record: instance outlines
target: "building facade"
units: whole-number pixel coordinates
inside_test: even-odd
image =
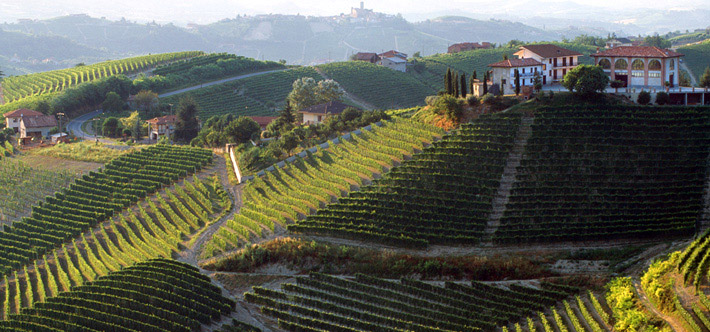
[[[317,124],[322,122],[329,117],[335,115],[342,113],[347,108],[351,107],[339,101],[335,100],[327,103],[311,106],[300,110],[298,113],[302,115],[302,124]]]
[[[605,73],[613,80],[621,81],[625,87],[664,88],[667,81],[670,88],[679,84],[679,60],[683,55],[673,51],[656,47],[646,46],[620,46],[600,52],[591,55],[597,65],[601,66]]]
[[[520,79],[521,92],[525,86],[533,87],[536,74],[540,76],[541,81],[544,64],[541,62],[531,58],[522,58],[520,59],[510,59],[491,64],[488,66],[492,68],[492,73],[491,77],[492,85],[497,85],[501,87],[501,94],[515,94],[515,72],[517,69]]]
[[[20,123],[20,138],[32,137],[37,138],[41,138],[48,137],[51,130],[58,126],[57,120],[55,116],[51,115],[43,115],[37,116],[22,117]]]
[[[16,133],[20,132],[20,127],[22,118],[26,117],[30,117],[43,116],[44,114],[40,112],[28,109],[19,109],[6,113],[3,115],[5,119],[6,124],[6,128],[12,128]]]
[[[169,136],[174,132],[174,128],[176,121],[177,117],[174,115],[167,115],[169,116],[157,117],[146,121],[150,127],[149,136],[151,140],[157,140],[163,136]]]
[[[384,67],[394,70],[402,72],[406,72],[407,60],[397,57],[390,57],[386,58],[383,58],[378,61],[377,64]]]
[[[583,54],[551,44],[533,44],[520,47],[519,51],[514,54],[522,59],[532,58],[542,63],[542,81],[543,85],[547,85],[561,82],[568,71],[574,68],[578,65],[578,57]]]

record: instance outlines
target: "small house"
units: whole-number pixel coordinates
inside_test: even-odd
[[[157,117],[146,121],[150,127],[149,138],[152,140],[157,140],[164,135],[169,137],[174,131],[177,118],[177,115],[169,115],[167,116]]]
[[[380,59],[377,64],[384,67],[394,70],[402,72],[406,72],[407,60],[399,57],[394,56],[392,57],[388,57]]]
[[[43,115],[39,116],[34,116],[22,117],[20,123],[20,138],[31,137],[37,138],[41,138],[48,137],[51,130],[59,125],[58,124],[56,117],[52,115]]]
[[[509,59],[487,65],[492,68],[492,74],[491,79],[494,85],[499,85],[502,89],[502,94],[515,94],[515,72],[518,71],[521,89],[526,86],[534,86],[535,75],[538,75],[542,81],[543,63],[532,58],[525,58],[521,59]]]
[[[335,100],[327,103],[312,106],[299,110],[299,113],[303,115],[302,124],[317,124],[322,122],[328,117],[342,113],[347,108],[351,107],[339,101]]]
[[[368,52],[359,52],[353,55],[353,60],[356,61],[364,61],[369,62],[374,64],[377,63],[380,58],[379,57],[376,53]]]
[[[12,128],[17,134],[20,130],[20,122],[23,117],[30,117],[43,116],[44,114],[40,112],[28,109],[19,109],[6,113],[3,115],[5,119],[6,124],[6,128]]]

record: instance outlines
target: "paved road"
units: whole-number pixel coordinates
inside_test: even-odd
[[[101,109],[92,112],[84,114],[76,118],[71,120],[66,126],[66,130],[69,132],[73,132],[76,137],[84,138],[88,139],[93,137],[93,133],[89,134],[83,131],[82,128],[83,123],[102,113]]]
[[[160,98],[167,97],[178,94],[210,86],[224,83],[232,81],[265,74],[287,70],[289,69],[278,69],[276,70],[264,71],[232,77],[202,84],[182,89],[158,95]]]

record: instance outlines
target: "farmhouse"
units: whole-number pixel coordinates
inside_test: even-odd
[[[491,76],[492,84],[502,87],[502,94],[515,94],[515,71],[518,70],[521,89],[526,86],[532,87],[534,84],[535,75],[542,73],[544,67],[543,63],[532,58],[523,58],[519,59],[510,59],[491,64],[488,66],[492,68],[492,74]]]
[[[375,64],[379,60],[379,56],[375,53],[367,52],[359,52],[355,54],[354,54],[352,59],[355,61],[366,61]]]
[[[343,112],[347,108],[351,107],[339,101],[335,100],[327,103],[311,106],[300,110],[299,113],[303,115],[302,124],[317,124],[323,122],[326,118],[330,116],[339,114]]]
[[[519,51],[514,54],[522,59],[532,58],[542,63],[542,84],[546,85],[562,81],[567,72],[578,65],[578,57],[583,54],[574,51],[562,48],[552,44],[534,44],[521,46]]]
[[[632,41],[630,39],[626,38],[614,38],[607,41],[606,40],[605,46],[607,49],[616,47],[621,46],[634,46]]]
[[[611,80],[617,80],[623,82],[624,86],[630,86],[663,88],[666,81],[672,87],[678,84],[679,80],[679,58],[684,55],[667,49],[649,46],[619,46],[614,48],[599,52],[591,55],[595,59],[595,63],[603,68],[605,72],[609,75]]]
[[[480,44],[476,42],[466,42],[462,43],[451,44],[448,48],[448,52],[449,54],[479,49],[487,49],[492,48],[492,44],[488,42],[483,42]]]
[[[383,58],[378,61],[378,65],[391,69],[402,72],[406,72],[407,60],[403,59],[399,57],[386,57],[388,58]]]
[[[49,136],[50,131],[58,125],[57,120],[54,115],[41,115],[39,116],[34,116],[22,117],[20,123],[20,138],[33,137],[37,138],[41,138]]]
[[[6,128],[12,128],[17,134],[20,130],[20,125],[22,117],[31,117],[42,116],[43,113],[36,111],[28,109],[18,109],[4,114],[6,124]]]
[[[151,140],[156,140],[165,135],[169,137],[174,131],[174,127],[176,122],[177,116],[173,115],[169,115],[167,116],[158,117],[145,121],[149,124],[150,128],[149,136]]]
[[[275,120],[279,118],[278,117],[264,116],[249,116],[249,118],[250,118],[256,122],[260,127],[262,131],[265,130],[268,125],[269,124]]]

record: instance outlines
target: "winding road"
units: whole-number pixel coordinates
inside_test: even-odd
[[[264,71],[240,75],[201,84],[162,94],[159,95],[159,98],[167,97],[219,84],[251,77],[282,71],[288,70],[290,69],[278,69],[276,70]],[[72,119],[67,125],[66,130],[69,132],[73,132],[75,136],[85,139],[90,139],[94,138],[93,132],[90,134],[83,131],[82,127],[85,122],[90,120],[103,112],[101,110],[97,110]],[[99,141],[106,143],[112,143],[111,141],[99,138]]]

